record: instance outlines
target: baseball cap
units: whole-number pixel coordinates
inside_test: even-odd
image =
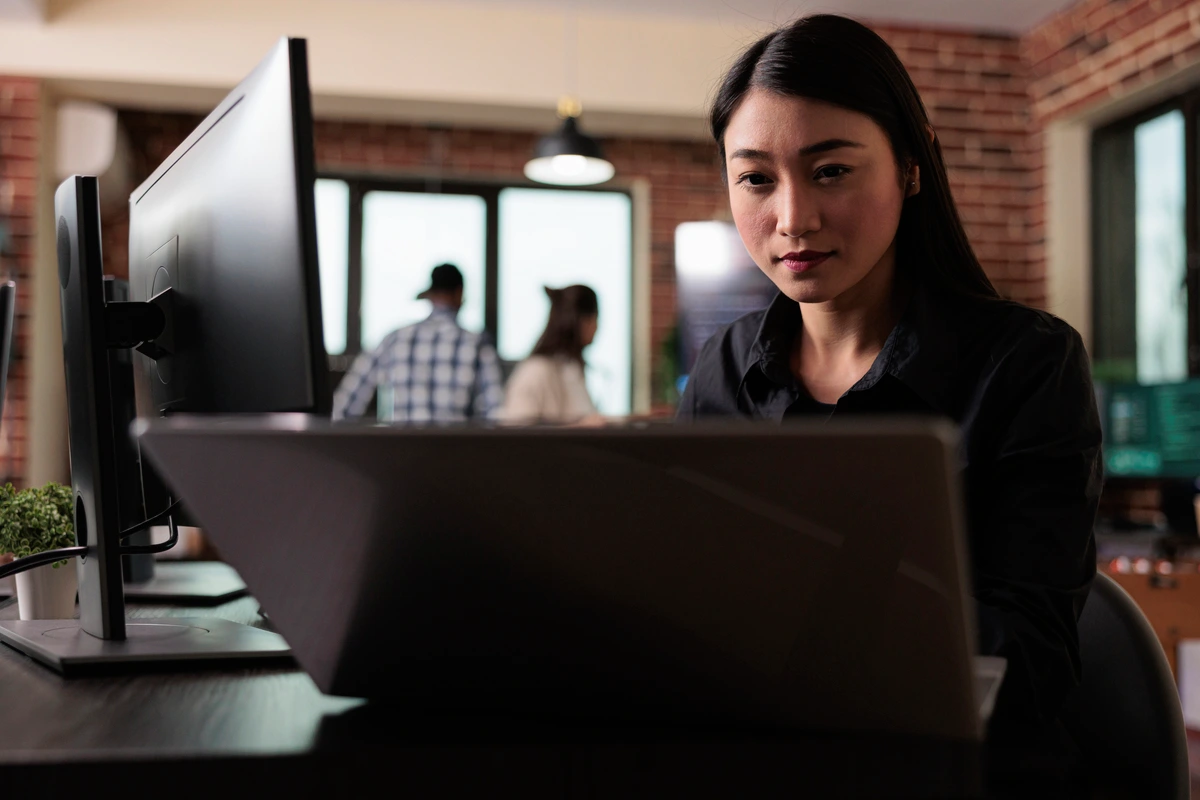
[[[464,284],[462,274],[458,268],[452,264],[444,263],[433,267],[431,274],[431,282],[429,288],[417,295],[417,299],[426,299],[432,292],[445,291],[453,291],[462,289]]]

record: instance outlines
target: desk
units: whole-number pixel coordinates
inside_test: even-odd
[[[528,798],[793,796],[960,797],[977,784],[980,754],[974,745],[879,736],[788,736],[720,730],[591,727],[536,720],[428,719],[356,700],[323,696],[303,671],[287,668],[131,674],[66,680],[7,646],[0,648],[0,784],[10,797],[61,796],[104,780],[137,796],[225,798],[256,792],[304,797],[356,796],[377,781],[394,790],[426,790],[438,796],[489,797],[503,794]],[[200,613],[195,609],[130,604],[130,618],[210,615],[261,626],[254,599],[243,598]],[[15,605],[0,606],[0,618],[17,618]]]

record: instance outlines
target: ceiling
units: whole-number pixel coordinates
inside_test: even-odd
[[[984,30],[1017,34],[1023,33],[1078,0],[461,0],[475,4],[567,8],[573,6],[584,11],[619,11],[715,20],[736,24],[741,23],[780,24],[806,13],[823,12],[839,13],[879,22],[893,22]]]
[[[0,20],[31,21],[36,21],[43,18],[45,0],[0,0]]]
[[[581,10],[594,12],[615,11],[718,21],[733,25],[756,27],[779,24],[806,13],[835,12],[879,22],[892,22],[962,28],[1020,34],[1078,0],[458,0],[462,3],[496,6],[569,9],[573,6]],[[0,19],[35,21],[53,17],[58,9],[84,4],[88,0],[0,0]]]

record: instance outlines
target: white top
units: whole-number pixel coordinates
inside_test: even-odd
[[[584,369],[581,363],[565,357],[531,356],[516,366],[506,386],[504,403],[499,416],[503,420],[531,423],[535,422],[572,423],[598,413],[587,391]]]

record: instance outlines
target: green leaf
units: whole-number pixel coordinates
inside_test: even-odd
[[[9,483],[0,489],[0,553],[12,553],[19,558],[54,549],[73,546],[75,542],[73,523],[74,502],[71,488],[52,482],[42,487],[30,487],[19,492]]]

